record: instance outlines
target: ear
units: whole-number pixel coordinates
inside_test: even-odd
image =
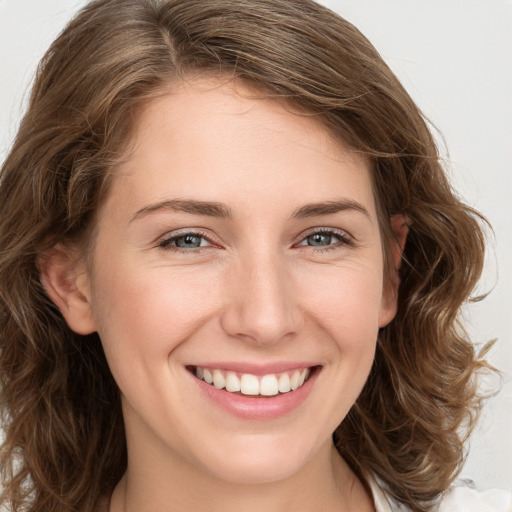
[[[390,223],[393,235],[390,248],[391,258],[391,264],[393,267],[389,276],[384,276],[384,281],[383,294],[379,319],[379,327],[385,327],[395,316],[397,311],[398,295],[398,291],[400,283],[399,271],[402,261],[402,257],[409,229],[410,221],[407,216],[400,214],[395,214],[390,219]]]
[[[89,279],[84,261],[68,248],[61,244],[57,244],[38,258],[38,266],[40,274],[40,280],[48,295],[61,312],[70,328],[78,334],[86,335],[96,331],[96,327],[91,308],[91,296],[89,284]]]

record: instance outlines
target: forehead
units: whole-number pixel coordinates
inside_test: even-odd
[[[145,104],[135,117],[134,129],[137,142],[142,142],[146,134],[152,137],[151,131],[157,124],[177,127],[173,134],[173,140],[180,141],[197,136],[206,135],[212,139],[223,136],[226,129],[231,127],[237,134],[236,140],[249,144],[257,140],[245,131],[249,125],[261,135],[265,132],[277,143],[283,134],[292,142],[322,151],[334,159],[339,158],[356,157],[355,152],[350,151],[347,145],[329,129],[321,116],[305,110],[292,102],[272,95],[242,81],[209,77],[196,78],[174,84],[162,94]]]
[[[204,200],[226,200],[245,203],[268,197],[277,191],[277,196],[314,201],[330,196],[353,195],[373,208],[373,195],[368,164],[363,158],[334,137],[318,118],[266,97],[262,93],[243,84],[210,79],[190,81],[173,86],[167,93],[150,101],[138,114],[135,121],[134,134],[128,157],[119,168],[112,192],[116,194],[120,189],[131,190],[131,202],[139,202],[141,196],[153,200],[163,199],[167,193],[181,198],[192,193]]]

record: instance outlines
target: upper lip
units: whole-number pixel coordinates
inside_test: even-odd
[[[245,373],[260,376],[269,374],[278,373],[299,369],[310,368],[314,366],[319,366],[317,363],[301,361],[286,361],[262,364],[246,362],[237,362],[218,361],[214,362],[206,362],[194,364],[189,366],[213,369],[217,369],[236,372],[244,374]]]

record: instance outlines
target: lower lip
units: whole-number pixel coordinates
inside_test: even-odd
[[[195,381],[201,391],[207,398],[226,411],[233,415],[243,419],[252,420],[267,420],[282,417],[296,409],[305,401],[308,396],[319,373],[319,368],[315,368],[306,382],[300,387],[293,391],[269,397],[257,396],[249,396],[229,392],[224,389],[218,389],[190,374],[191,378]]]

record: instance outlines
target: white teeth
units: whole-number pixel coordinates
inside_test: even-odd
[[[213,382],[214,386],[218,389],[221,389],[225,387],[225,379],[223,375],[220,370],[214,370],[213,377]]]
[[[245,395],[258,395],[260,391],[259,388],[259,381],[257,377],[253,375],[249,374],[243,374],[241,378],[241,393]]]
[[[239,392],[241,389],[241,385],[240,380],[236,374],[232,372],[227,372],[226,374],[225,385],[226,390],[230,392]]]
[[[210,370],[206,369],[204,369],[203,372],[203,378],[206,383],[211,384],[213,383],[213,378],[211,373]]]
[[[277,395],[279,391],[278,386],[278,381],[275,375],[265,375],[261,380],[259,385],[260,389],[259,394],[266,396],[272,396]]]
[[[308,378],[310,374],[310,368],[297,369],[293,371],[279,374],[270,374],[259,377],[251,374],[238,374],[232,371],[226,371],[219,369],[212,369],[195,367],[195,376],[218,389],[225,389],[229,392],[240,392],[245,395],[256,396],[256,395],[267,396],[274,396],[280,393],[287,393],[301,387]]]
[[[296,390],[299,387],[300,383],[300,372],[299,370],[295,370],[290,380],[290,385],[292,390]]]
[[[279,379],[278,388],[281,393],[285,393],[291,391],[290,380],[289,376],[287,373],[283,373]]]

